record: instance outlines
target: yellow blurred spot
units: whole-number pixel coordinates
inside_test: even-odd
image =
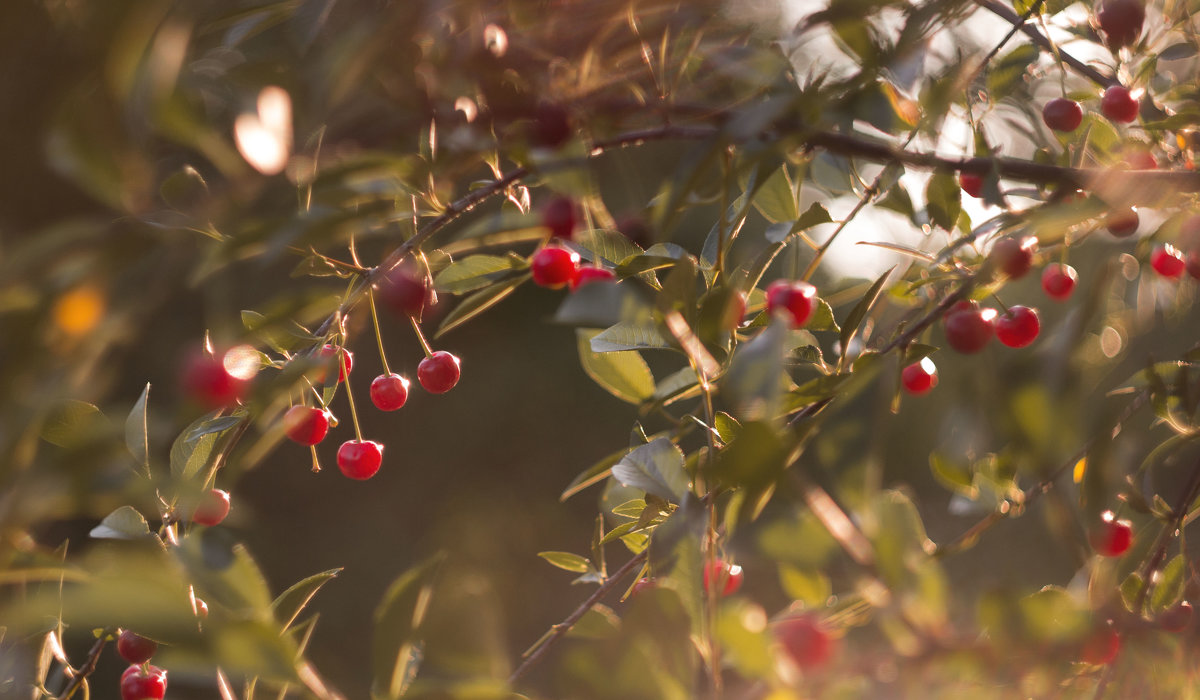
[[[260,368],[260,361],[259,356],[255,348],[249,345],[238,345],[226,352],[222,359],[223,366],[228,373],[238,379],[248,381],[254,378]]]
[[[1081,483],[1085,475],[1087,466],[1086,462],[1086,458],[1081,458],[1074,466],[1073,477],[1074,483]]]
[[[89,283],[74,288],[61,296],[53,307],[53,317],[55,325],[66,334],[76,337],[87,334],[97,326],[105,310],[105,299],[102,291]]]
[[[776,689],[769,694],[764,700],[800,700],[800,696],[797,695],[789,690],[783,689]]]

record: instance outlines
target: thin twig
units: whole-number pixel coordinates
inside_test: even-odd
[[[1050,39],[1028,24],[1014,11],[1006,5],[994,0],[973,0],[975,4],[1018,26],[1020,30],[1030,38],[1034,44],[1046,51],[1054,53],[1055,49]],[[1115,76],[1105,76],[1094,68],[1075,58],[1066,52],[1057,51],[1063,62],[1082,76],[1102,87],[1108,87],[1119,83]]]
[[[1141,573],[1142,584],[1135,607],[1136,612],[1141,610],[1154,586],[1153,578],[1163,565],[1169,545],[1179,533],[1190,506],[1200,494],[1200,460],[1198,460],[1192,469],[1187,486],[1180,493],[1173,507],[1171,521],[1159,534],[1155,542],[1152,555],[1147,561]]]
[[[74,695],[84,683],[89,675],[95,671],[102,652],[110,637],[108,630],[103,630],[100,636],[89,650],[87,658],[83,665],[76,673],[61,693],[57,696],[57,700],[66,700]]]

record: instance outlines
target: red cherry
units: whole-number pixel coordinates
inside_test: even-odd
[[[657,583],[654,578],[644,577],[635,582],[631,588],[630,592],[630,596],[634,596],[648,590],[651,590],[657,587]]]
[[[775,625],[773,635],[791,661],[802,670],[817,668],[826,664],[835,653],[836,643],[824,626],[812,614],[783,620]]]
[[[380,281],[378,287],[381,301],[396,313],[421,319],[425,311],[437,304],[437,294],[424,275],[419,275],[403,265],[392,270]]]
[[[1055,98],[1047,103],[1043,109],[1043,119],[1046,125],[1053,130],[1061,132],[1072,132],[1081,125],[1083,115],[1081,106],[1077,102],[1064,98]]]
[[[530,133],[531,140],[534,145],[552,148],[556,148],[562,145],[570,138],[572,131],[570,115],[567,110],[560,105],[546,102],[542,102],[535,108]]]
[[[1105,117],[1115,122],[1128,123],[1135,121],[1138,115],[1138,104],[1128,89],[1120,85],[1112,85],[1106,89],[1101,101],[1101,110]]]
[[[1038,241],[1033,237],[1023,237],[1019,239],[1013,238],[1004,238],[999,240],[994,244],[989,257],[995,266],[1002,271],[1011,279],[1017,279],[1026,275],[1031,268]]]
[[[1035,340],[1040,331],[1040,321],[1036,310],[1023,306],[1011,306],[1006,312],[998,316],[994,323],[996,336],[999,341],[1008,347],[1019,348],[1027,346]]]
[[[965,299],[958,301],[947,310],[946,316],[962,311],[979,311],[979,303],[973,300]]]
[[[577,253],[559,247],[551,246],[540,249],[533,255],[530,265],[533,281],[540,286],[554,289],[564,287],[573,280],[579,270],[580,257]]]
[[[747,296],[745,292],[739,290],[732,293],[727,304],[722,320],[721,328],[733,330],[739,327],[745,315],[747,300]]]
[[[141,636],[127,629],[121,631],[117,641],[118,653],[126,660],[133,664],[142,664],[149,660],[157,650],[158,646],[157,642]]]
[[[221,360],[205,353],[191,356],[188,360],[183,372],[182,383],[184,389],[190,397],[208,409],[228,408],[236,403],[242,396],[246,387],[246,382],[230,374]]]
[[[741,566],[731,564],[723,559],[717,559],[710,565],[706,567],[703,573],[703,586],[706,591],[711,590],[713,586],[719,586],[720,594],[723,597],[731,595],[739,590],[744,580],[744,574]]]
[[[1129,152],[1125,157],[1124,161],[1127,167],[1131,169],[1142,170],[1153,170],[1158,168],[1158,162],[1154,155],[1150,151],[1142,149],[1136,149]]]
[[[959,178],[962,190],[974,198],[981,198],[983,193],[984,178],[982,176],[968,173],[961,173]]]
[[[926,357],[915,363],[909,365],[904,368],[901,375],[902,384],[906,391],[913,395],[925,394],[938,385],[938,376],[936,367],[930,358]]]
[[[353,369],[353,353],[345,348],[339,348],[326,343],[318,352],[317,359],[322,360],[329,366],[338,368],[338,382],[344,382],[346,378]],[[324,369],[316,377],[318,383],[324,383],[328,372]],[[344,356],[344,367],[342,362]]]
[[[1127,520],[1118,520],[1111,511],[1107,511],[1101,515],[1102,520],[1089,531],[1089,539],[1092,546],[1099,555],[1107,557],[1119,557],[1131,547],[1133,536],[1131,523]]]
[[[421,361],[418,367],[418,379],[421,386],[431,393],[438,394],[446,393],[456,385],[459,380],[461,371],[461,361],[457,356],[445,351],[437,351]]]
[[[370,389],[370,397],[374,405],[382,411],[393,411],[403,407],[407,400],[410,381],[401,375],[393,373],[377,376],[372,382]]]
[[[945,316],[944,329],[948,344],[960,353],[969,354],[978,352],[984,348],[995,334],[993,324],[996,314],[995,309],[969,309],[952,311]]]
[[[1046,266],[1042,276],[1042,287],[1046,295],[1056,300],[1064,300],[1070,297],[1076,284],[1078,275],[1075,269],[1069,265],[1056,263]]]
[[[1196,279],[1200,279],[1200,250],[1193,250],[1187,254],[1185,261],[1186,272],[1192,277]]]
[[[1105,36],[1106,42],[1113,50],[1136,43],[1141,34],[1145,18],[1145,8],[1142,0],[1104,0],[1097,13],[1097,20],[1101,31]]]
[[[120,683],[121,696],[122,700],[160,700],[164,698],[167,685],[167,670],[150,665],[144,668],[140,665],[136,664],[129,667],[122,675]]]
[[[1193,607],[1188,601],[1183,601],[1162,612],[1158,618],[1159,625],[1166,631],[1174,633],[1178,633],[1183,631],[1189,627],[1192,621],[1194,612]]]
[[[1180,277],[1188,266],[1183,253],[1170,244],[1163,244],[1158,246],[1152,251],[1150,260],[1151,266],[1155,272],[1164,277],[1171,279],[1176,279]]]
[[[310,446],[317,444],[322,441],[328,432],[329,426],[329,414],[320,408],[297,405],[291,407],[285,414],[283,420],[284,429],[288,438],[301,445]]]
[[[590,266],[578,268],[577,274],[571,280],[570,285],[572,290],[576,289],[585,284],[593,282],[611,282],[615,280],[615,276],[613,272],[605,268]]]
[[[1114,661],[1120,650],[1120,637],[1117,631],[1110,626],[1106,625],[1093,630],[1084,641],[1080,654],[1081,661],[1094,665],[1107,665]]]
[[[784,312],[790,319],[791,328],[796,329],[803,327],[811,317],[816,305],[816,287],[806,282],[800,281],[776,280],[769,285],[766,291],[768,312],[773,315],[777,312]]]
[[[192,607],[195,616],[203,619],[208,617],[209,611],[207,603],[203,600],[199,598],[193,598]]]
[[[1139,216],[1135,208],[1130,208],[1109,213],[1106,217],[1104,222],[1109,232],[1116,237],[1123,238],[1131,236],[1137,232],[1140,222]]]
[[[647,247],[651,244],[652,233],[643,218],[636,214],[628,214],[617,221],[617,230],[628,239],[637,245],[643,248]]]
[[[192,521],[201,525],[212,526],[220,524],[227,516],[230,510],[230,495],[225,490],[213,489],[202,497],[200,502],[193,512]]]
[[[341,445],[337,453],[337,461],[339,468],[344,475],[352,479],[361,480],[369,479],[377,473],[381,465],[383,445],[373,441],[367,441],[349,440]]]
[[[577,224],[576,210],[574,201],[567,197],[558,197],[547,203],[541,213],[541,224],[550,230],[551,237],[571,239]]]

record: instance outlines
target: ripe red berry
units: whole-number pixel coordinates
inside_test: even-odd
[[[564,287],[574,279],[579,270],[580,256],[575,252],[554,246],[549,246],[539,250],[533,255],[530,266],[533,281],[540,286],[554,289]]]
[[[1040,321],[1036,310],[1023,306],[1011,306],[1007,311],[996,318],[994,323],[996,336],[999,341],[1008,347],[1019,348],[1027,346],[1035,340],[1040,331]]]
[[[1078,275],[1074,268],[1065,264],[1056,263],[1046,266],[1042,276],[1042,287],[1046,295],[1056,300],[1064,300],[1070,297],[1076,284]]]
[[[1178,633],[1183,631],[1188,628],[1192,621],[1194,614],[1193,606],[1187,601],[1183,601],[1162,612],[1158,618],[1159,625],[1166,631],[1174,633]]]
[[[1186,272],[1192,277],[1196,279],[1200,279],[1200,250],[1193,250],[1187,254],[1185,261]]]
[[[572,279],[570,283],[571,289],[574,290],[587,283],[594,282],[611,282],[615,280],[615,276],[613,272],[605,268],[589,266],[579,268],[576,274]]]
[[[318,352],[317,358],[326,364],[326,368],[322,369],[317,376],[318,383],[324,383],[329,367],[335,367],[338,372],[338,382],[344,382],[346,378],[353,369],[353,353],[345,348],[339,348],[326,343]],[[342,361],[344,357],[344,367]]]
[[[1155,272],[1164,277],[1171,279],[1177,279],[1182,275],[1187,266],[1183,253],[1170,244],[1161,244],[1152,251],[1150,260],[1151,266]]]
[[[422,387],[431,393],[438,394],[446,393],[456,385],[459,380],[461,371],[461,363],[458,357],[446,351],[436,351],[419,363],[418,370],[418,380]]]
[[[425,311],[437,304],[437,293],[423,274],[417,274],[405,265],[391,270],[380,282],[378,286],[381,301],[398,314],[410,316],[420,320]]]
[[[575,205],[573,200],[567,197],[558,197],[546,204],[541,213],[541,224],[550,230],[551,237],[571,239],[577,224]]]
[[[373,441],[367,441],[349,440],[341,445],[337,453],[337,461],[339,468],[344,475],[352,479],[361,480],[369,479],[377,473],[381,465],[383,445]]]
[[[703,586],[707,592],[717,587],[722,597],[731,595],[739,590],[744,580],[744,574],[741,566],[732,564],[722,559],[717,559],[710,565],[706,567],[703,573]]]
[[[1145,18],[1145,8],[1142,0],[1103,0],[1097,14],[1097,20],[1106,42],[1113,50],[1136,43],[1141,34]]]
[[[1064,98],[1055,98],[1047,103],[1043,109],[1043,120],[1050,129],[1061,132],[1072,132],[1081,125],[1083,115],[1081,106],[1077,102]]]
[[[1158,162],[1154,155],[1149,150],[1139,149],[1130,150],[1124,159],[1126,166],[1131,169],[1140,170],[1153,170],[1158,168]]]
[[[212,489],[202,497],[199,503],[193,512],[192,521],[201,525],[212,526],[220,524],[227,516],[230,510],[230,497],[227,491],[217,489]]]
[[[530,140],[534,145],[552,148],[556,148],[562,145],[570,138],[572,131],[572,126],[569,112],[560,105],[543,101],[534,110],[530,134]]]
[[[329,414],[320,408],[297,405],[291,407],[285,414],[283,420],[284,429],[288,438],[301,445],[310,446],[317,444],[322,441],[329,431]]]
[[[978,352],[984,348],[995,334],[993,324],[996,314],[994,309],[967,308],[958,310],[951,310],[944,319],[944,328],[946,339],[949,345],[960,353],[969,354]]]
[[[1033,237],[1024,237],[1020,238],[1004,238],[999,240],[994,244],[989,256],[991,261],[996,268],[1002,271],[1011,279],[1017,279],[1026,275],[1031,268],[1038,241]]]
[[[984,181],[983,176],[963,172],[960,175],[960,183],[962,190],[972,197],[978,198],[982,197]]]
[[[766,291],[768,313],[773,315],[780,311],[790,319],[790,325],[794,330],[803,327],[811,317],[816,305],[816,287],[806,282],[800,281],[776,280],[769,285]]]
[[[184,389],[190,397],[208,409],[228,408],[236,403],[242,396],[246,387],[246,382],[230,374],[222,360],[205,353],[190,356],[183,371],[182,384]]]
[[[167,685],[167,670],[150,665],[144,668],[140,665],[136,664],[129,667],[122,675],[120,683],[121,696],[122,700],[163,700]]]
[[[938,377],[936,365],[927,357],[905,367],[902,371],[901,378],[903,386],[907,392],[913,395],[925,394],[938,385]]]
[[[393,411],[403,407],[407,400],[410,383],[408,379],[395,373],[381,374],[374,379],[370,387],[370,397],[374,405],[382,411]]]
[[[738,290],[731,294],[724,313],[722,317],[721,326],[722,329],[734,330],[739,327],[742,322],[746,312],[747,296],[745,292]]]
[[[821,622],[811,615],[784,619],[775,625],[774,636],[792,663],[802,670],[812,669],[825,665],[833,656],[836,646],[835,641]]]
[[[127,629],[120,632],[117,641],[118,653],[126,660],[133,664],[142,664],[149,660],[157,650],[158,642],[145,638]]]
[[[1118,632],[1110,626],[1104,625],[1092,631],[1084,641],[1080,654],[1081,661],[1094,665],[1106,665],[1114,661],[1119,652],[1121,644]]]
[[[1128,123],[1135,121],[1138,115],[1138,104],[1127,88],[1119,85],[1114,85],[1107,88],[1101,100],[1101,110],[1105,117],[1115,122]]]
[[[1135,208],[1130,208],[1109,213],[1105,219],[1105,224],[1109,232],[1116,237],[1123,238],[1131,236],[1137,232],[1140,222],[1139,216]]]
[[[1101,515],[1101,522],[1092,527],[1089,533],[1089,540],[1092,546],[1099,555],[1107,557],[1117,557],[1122,555],[1131,547],[1133,536],[1131,523],[1126,520],[1118,520],[1111,511],[1107,511]]]
[[[630,590],[630,596],[635,596],[645,591],[654,589],[657,585],[657,583],[654,578],[644,577],[634,583]]]

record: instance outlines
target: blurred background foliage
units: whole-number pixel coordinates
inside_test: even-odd
[[[76,666],[101,628],[130,627],[165,642],[172,698],[213,698],[218,664],[246,698],[244,677],[320,696],[312,668],[347,697],[387,696],[388,660],[422,657],[416,696],[511,697],[504,681],[526,648],[591,592],[535,555],[544,551],[588,552],[596,515],[639,496],[614,483],[559,501],[578,473],[645,434],[670,428],[661,415],[631,411],[580,369],[574,325],[554,322],[564,296],[524,284],[491,311],[435,340],[463,357],[463,382],[445,397],[414,393],[397,415],[361,410],[364,435],[386,444],[383,470],[368,483],[351,482],[329,467],[314,475],[307,450],[282,441],[276,422],[288,402],[285,378],[256,380],[244,423],[210,423],[180,387],[180,366],[210,338],[218,349],[271,338],[292,351],[337,307],[353,250],[368,267],[415,233],[413,224],[517,166],[533,171],[505,202],[495,199],[445,228],[436,245],[461,257],[483,233],[509,233],[522,256],[532,250],[539,206],[560,193],[585,203],[588,229],[624,232],[643,246],[672,242],[698,254],[733,195],[758,187],[729,266],[748,265],[790,230],[829,231],[874,178],[903,183],[854,234],[936,252],[959,233],[1000,212],[962,201],[953,177],[894,172],[803,145],[804,127],[902,135],[915,128],[917,145],[942,146],[963,128],[962,104],[987,91],[1004,154],[1071,164],[1031,107],[1056,80],[1054,59],[1018,39],[986,71],[937,47],[949,41],[973,58],[995,45],[1008,24],[976,26],[976,2],[839,2],[781,34],[805,4],[516,0],[506,2],[13,0],[0,9],[0,328],[0,627],[0,697],[28,697],[32,675],[49,664],[44,633],[53,630]],[[1153,361],[1180,359],[1195,345],[1194,285],[1168,285],[1139,270],[1152,239],[1131,244],[1095,238],[1070,250],[1083,281],[1072,305],[1042,307],[1043,335],[1031,350],[938,359],[942,384],[933,395],[895,403],[897,360],[890,355],[824,413],[805,450],[805,476],[836,494],[880,555],[874,574],[904,599],[866,627],[871,588],[815,517],[785,487],[753,523],[730,516],[726,549],[746,568],[746,588],[716,618],[736,691],[762,698],[777,681],[763,618],[795,602],[831,613],[847,650],[843,672],[805,678],[808,693],[877,698],[934,685],[947,697],[989,697],[987,688],[1013,687],[1036,697],[1096,674],[1073,665],[1073,646],[1093,624],[1087,585],[1116,587],[1138,562],[1096,562],[1083,525],[1124,491],[1175,494],[1196,449],[1181,439],[1159,469],[1137,467],[1172,432],[1142,409],[1133,427],[1094,444],[1082,484],[1068,480],[961,554],[924,556],[991,512],[1022,511],[1027,488],[1110,428],[1129,397],[1108,395]],[[595,609],[524,683],[542,698],[688,698],[704,687],[693,647],[699,593],[682,585]],[[271,85],[291,96],[290,158],[281,174],[263,177],[239,152],[233,129]],[[235,499],[231,519],[168,548],[155,538],[169,492],[186,504],[209,469]],[[841,322],[883,270],[874,250],[843,245],[813,279]],[[1049,191],[1026,182],[1015,195],[1039,204],[1024,218],[997,217],[986,236],[1031,224],[1047,244],[1092,227],[1103,203],[1044,204]],[[1175,121],[1131,135],[1090,116],[1087,164],[1111,166],[1133,139],[1180,168],[1191,155],[1172,141]],[[1162,698],[1189,684],[1192,667],[1171,666],[1194,640],[1145,630],[1122,663],[1163,684]],[[1178,48],[1161,66],[1141,66],[1161,105],[1189,114],[1191,55]],[[665,123],[719,127],[721,139],[652,141],[588,158],[588,145]],[[347,320],[358,395],[381,369],[366,313]],[[392,368],[411,377],[422,354],[406,319],[388,317],[381,330]],[[889,328],[920,302],[895,277],[862,329]],[[1156,201],[1144,228],[1157,241],[1180,241],[1180,201]],[[814,256],[794,235],[763,279],[797,275]],[[106,655],[91,678],[94,697],[114,697],[122,665]],[[838,357],[836,331],[781,340]],[[221,463],[187,467],[189,456],[246,435]],[[436,592],[421,622],[423,649],[404,646],[427,585]],[[1136,552],[1149,552],[1162,511],[1139,517]],[[212,612],[199,633],[187,582],[205,590]],[[794,388],[819,374],[800,351],[788,358]],[[1177,567],[1161,609],[1185,596],[1191,565]],[[1006,300],[1037,298],[1036,279],[1005,285]],[[942,650],[983,630],[996,648]],[[968,125],[959,153],[991,155]],[[660,382],[681,363],[645,353]],[[1086,51],[1096,32],[1076,20],[1071,38]],[[1048,3],[1055,19],[1078,17],[1081,4]],[[692,530],[684,501],[671,519],[682,538]],[[99,522],[132,505],[150,524],[126,513],[96,537]],[[319,461],[332,468],[337,439],[318,446]],[[736,142],[736,164],[723,174],[720,154]],[[781,452],[738,454],[776,467]],[[1109,207],[1153,193],[1110,193]],[[1097,88],[1072,76],[1070,89],[1091,95]],[[977,266],[981,251],[967,246],[959,260]]]

